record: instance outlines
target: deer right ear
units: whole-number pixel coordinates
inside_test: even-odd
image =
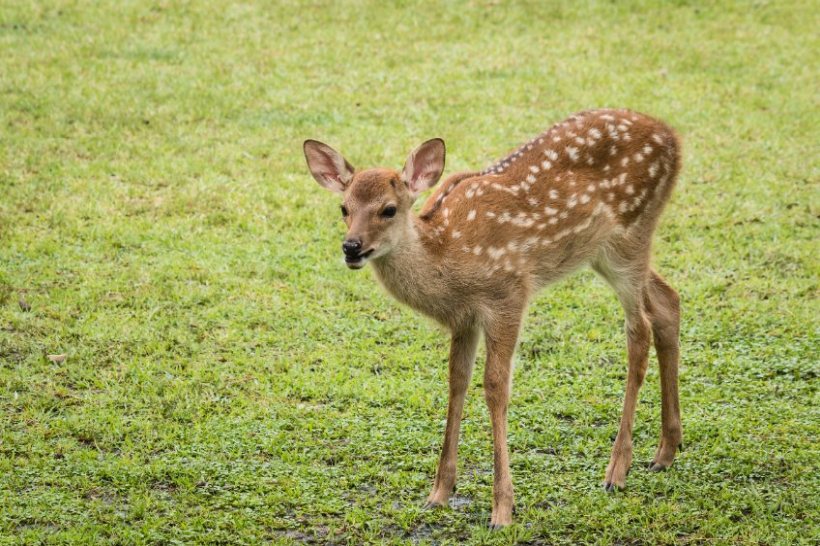
[[[414,198],[422,192],[436,184],[443,173],[446,153],[444,141],[438,137],[424,142],[411,153],[406,162],[402,173],[402,177]]]
[[[304,152],[308,167],[312,175],[320,185],[331,191],[342,193],[353,177],[354,169],[344,157],[328,145],[315,140],[306,140],[303,145]]]

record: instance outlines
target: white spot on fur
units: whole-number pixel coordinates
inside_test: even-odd
[[[635,161],[639,163],[643,161],[644,160],[644,156],[640,153],[636,153],[633,157],[634,157]]]
[[[497,248],[490,246],[487,250],[488,254],[493,260],[497,260],[505,254],[506,250],[503,248]]]
[[[524,213],[519,213],[519,216],[511,219],[511,223],[517,226],[522,227],[530,227],[535,224],[535,220],[531,218],[527,218]]]
[[[542,162],[541,166],[545,171],[550,169],[552,166],[551,162],[548,160],[546,160]]]
[[[651,138],[658,144],[661,145],[663,144],[663,139],[659,134],[655,133],[656,134],[653,134]]]
[[[589,202],[591,199],[589,195],[585,193],[586,194],[582,194],[580,198],[580,202],[581,204],[585,204]]]
[[[629,157],[625,157],[627,156],[623,157],[621,161],[621,165],[622,167],[626,167],[628,165],[629,161]]]
[[[539,167],[536,165],[531,165],[530,167],[529,165],[529,170],[534,174],[538,173],[539,171]]]
[[[468,221],[471,221],[475,219],[476,215],[476,211],[475,209],[471,209],[468,213],[467,218]]]
[[[570,158],[573,162],[577,162],[578,158],[578,148],[572,146],[568,146],[565,150]]]
[[[461,232],[456,230],[454,230],[452,234],[453,239],[457,239],[461,237]]]
[[[558,199],[559,195],[558,191],[555,189],[551,189],[549,192],[549,198],[554,199]]]
[[[625,191],[628,195],[630,195],[634,194],[634,186],[631,184],[630,184],[626,186]]]
[[[545,155],[552,161],[556,161],[558,158],[558,153],[551,149],[548,149],[544,151],[544,155]]]
[[[586,229],[590,226],[591,222],[591,218],[587,218],[587,219],[573,228],[573,232],[577,234]]]
[[[524,240],[522,244],[522,251],[527,251],[531,249],[538,244],[538,237],[534,236],[531,236]]]
[[[555,241],[557,241],[565,237],[571,233],[571,229],[566,229],[556,233],[554,237]]]
[[[529,174],[526,178],[526,181],[531,184],[535,183],[536,182],[536,178],[533,174]]]
[[[548,207],[545,207],[544,211],[547,216],[553,216],[557,214],[558,210],[552,207],[546,206]]]

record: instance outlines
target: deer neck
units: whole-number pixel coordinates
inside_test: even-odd
[[[442,322],[449,322],[441,315],[447,305],[442,305],[447,299],[447,285],[443,282],[446,277],[443,273],[441,260],[434,251],[434,238],[427,232],[431,229],[426,223],[415,217],[410,217],[400,240],[387,255],[375,259],[371,262],[379,280],[394,297],[403,303]]]

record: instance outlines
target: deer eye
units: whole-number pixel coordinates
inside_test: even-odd
[[[343,205],[341,205],[341,212],[343,217],[347,217],[349,214],[347,208]]]
[[[396,207],[391,205],[386,207],[382,211],[381,215],[386,218],[391,218],[395,216],[397,211]]]

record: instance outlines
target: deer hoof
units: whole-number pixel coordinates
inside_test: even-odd
[[[613,493],[617,491],[623,490],[624,488],[623,486],[619,486],[616,484],[612,482],[605,482],[604,485],[604,491],[608,493]]]
[[[654,462],[649,464],[649,471],[652,472],[660,472],[664,471],[668,469],[668,466],[665,465],[660,463]]]
[[[438,509],[443,507],[444,505],[440,503],[432,501],[427,501],[423,506],[424,511],[425,510],[433,510]]]

